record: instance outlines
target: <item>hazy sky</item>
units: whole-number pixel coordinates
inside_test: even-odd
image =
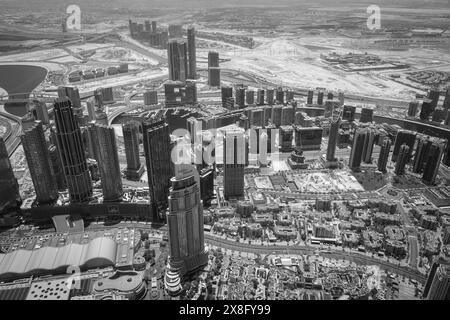
[[[130,0],[0,0],[0,3],[7,3],[16,6],[24,6],[28,8],[38,6],[59,6],[71,4],[77,4],[91,7],[110,8],[150,9],[153,7],[205,8],[229,6],[278,5],[299,5],[310,4],[314,6],[328,7],[349,6],[357,6],[373,4],[388,6],[403,6],[413,8],[417,8],[420,3],[425,7],[437,5],[440,7],[450,7],[450,0],[224,0]]]

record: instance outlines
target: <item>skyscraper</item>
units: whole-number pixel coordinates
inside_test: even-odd
[[[28,111],[32,113],[35,120],[40,120],[44,126],[44,124],[49,124],[49,117],[47,108],[45,102],[35,99],[28,103],[27,106]]]
[[[326,117],[330,117],[332,116],[335,109],[339,108],[340,102],[339,100],[335,99],[327,99],[325,102],[325,111],[324,116]]]
[[[0,214],[5,213],[9,210],[18,208],[21,201],[19,190],[19,186],[17,180],[14,175],[7,150],[6,145],[2,137],[0,135]]]
[[[319,90],[317,96],[317,104],[319,105],[323,105],[324,93],[324,91],[323,90]]]
[[[431,88],[428,93],[428,97],[431,101],[431,107],[433,111],[435,110],[438,104],[438,103],[440,96],[440,92],[439,88]]]
[[[219,66],[219,53],[214,51],[209,51],[208,54],[208,68],[212,68],[213,67],[218,68]]]
[[[282,104],[284,104],[284,91],[282,87],[278,87],[276,90],[276,99],[277,103]]]
[[[373,116],[374,110],[371,108],[362,108],[361,111],[360,122],[363,123],[373,122]]]
[[[66,180],[64,175],[64,171],[62,165],[60,156],[57,148],[56,145],[51,144],[48,148],[48,151],[51,165],[54,173],[57,186],[57,189],[61,191],[66,189],[67,187]]]
[[[216,67],[211,67],[209,68],[208,69],[208,85],[212,87],[219,87],[221,82],[220,73],[220,68]]]
[[[204,242],[203,209],[198,182],[194,179],[194,167],[191,165],[175,165],[175,177],[171,178],[171,185],[169,199],[169,211],[167,218],[170,252],[168,260],[168,268],[165,279],[167,289],[167,280],[170,280],[172,272],[181,277],[198,269],[207,264],[208,255],[205,253]]]
[[[171,39],[168,44],[168,54],[169,76],[169,80],[177,81],[181,81],[183,82],[187,80],[188,74],[187,48],[186,42],[180,39]]]
[[[195,32],[195,28],[190,26],[187,30],[187,36],[188,58],[188,78],[193,79],[197,78],[196,67],[196,49]]]
[[[127,179],[137,181],[139,181],[142,175],[144,168],[140,161],[139,144],[139,130],[140,126],[137,121],[131,121],[122,125],[123,136],[126,156],[127,163],[127,167],[125,172]]]
[[[338,131],[340,126],[341,118],[338,112],[337,113],[336,111],[330,119],[331,123],[327,151],[326,160],[329,162],[334,162],[336,161],[335,152],[338,136]]]
[[[343,120],[352,121],[356,120],[355,119],[356,106],[345,105],[343,107]]]
[[[264,105],[264,101],[265,91],[262,89],[258,89],[257,92],[257,104],[260,105]]]
[[[312,90],[308,90],[307,99],[307,104],[311,104],[313,103],[314,91]]]
[[[54,110],[56,129],[56,135],[58,147],[69,191],[70,202],[84,202],[89,200],[92,195],[92,184],[84,152],[84,147],[80,129],[73,113],[71,101],[67,98],[57,98],[54,104]]]
[[[450,88],[447,88],[447,92],[446,90],[444,101],[443,104],[443,108],[447,110],[449,110],[450,108]]]
[[[252,90],[247,90],[246,93],[246,101],[247,105],[253,105],[254,103],[255,92]]]
[[[122,184],[122,180],[117,149],[114,128],[93,122],[90,122],[88,128],[89,135],[92,137],[95,158],[99,168],[103,193],[103,202],[117,201],[121,201],[123,193]]]
[[[154,210],[154,220],[158,221],[161,217],[159,213],[164,211],[167,207],[167,201],[169,193],[170,184],[170,180],[173,175],[173,165],[171,157],[171,147],[169,126],[164,119],[147,119],[142,124],[144,149],[150,194]]]
[[[417,101],[412,101],[409,103],[408,112],[409,113],[407,113],[409,117],[415,117],[417,114],[418,109],[419,105],[419,102]]]
[[[183,34],[183,32],[182,25],[176,24],[170,24],[168,27],[169,37],[172,38],[181,38]]]
[[[448,141],[444,152],[443,162],[446,166],[450,166],[450,141]]]
[[[66,87],[60,86],[57,91],[58,93],[58,97],[63,99],[67,97],[71,101],[72,111],[79,125],[83,125],[85,124],[85,120],[83,114],[83,109],[81,105],[81,101],[79,91],[77,87]]]
[[[228,98],[232,98],[233,96],[233,88],[229,86],[225,86],[221,87],[221,95],[222,105],[225,109],[227,105]]]
[[[411,154],[410,147],[406,144],[402,144],[400,148],[395,168],[395,174],[398,175],[403,175],[405,172],[405,168],[410,159],[410,152]]]
[[[274,103],[274,89],[267,89],[266,100],[268,105],[273,105]]]
[[[236,89],[235,87],[235,93],[236,103],[241,109],[245,108],[245,88],[241,87],[237,87]]]
[[[28,165],[29,170],[36,194],[36,197],[39,204],[44,204],[51,203],[57,200],[58,196],[57,185],[54,173],[51,164],[43,129],[42,122],[38,119],[32,126],[24,130],[24,132],[21,136],[21,140]]]
[[[426,296],[427,300],[450,300],[450,265],[446,264],[439,264],[431,280],[431,284],[428,291]]]
[[[385,138],[382,143],[378,161],[378,170],[384,173],[387,171],[386,169],[389,155],[390,151],[391,144],[391,140],[389,138]]]
[[[242,197],[244,194],[244,169],[246,160],[245,139],[243,132],[239,131],[227,131],[223,138],[223,160],[224,196],[226,200],[232,197]]]
[[[349,162],[349,166],[352,171],[359,171],[360,169],[360,165],[363,158],[363,150],[365,146],[366,134],[366,130],[364,129],[359,129],[361,130],[356,130],[354,134],[353,143],[350,155]]]
[[[420,119],[425,121],[429,120],[430,117],[434,110],[433,107],[433,102],[432,100],[428,98],[424,98],[422,102],[422,105],[421,110],[419,115]]]
[[[413,150],[416,138],[416,133],[412,131],[404,130],[399,130],[396,135],[392,157],[392,161],[394,161],[395,162],[399,153],[401,145],[405,144],[408,145],[410,150]]]
[[[373,129],[371,128],[366,128],[364,131],[365,138],[364,141],[364,147],[362,153],[362,161],[365,163],[371,163],[372,161],[372,155],[375,138],[375,133]]]
[[[413,167],[413,172],[416,173],[422,173],[424,168],[425,164],[426,157],[429,152],[432,142],[429,136],[425,135],[418,135],[418,141],[414,158]]]
[[[422,181],[427,184],[431,185],[435,183],[435,179],[437,175],[446,144],[446,140],[433,137],[431,140],[431,144],[425,156],[425,162],[423,172]]]

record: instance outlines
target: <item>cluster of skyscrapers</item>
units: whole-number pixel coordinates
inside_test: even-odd
[[[196,66],[196,55],[195,32],[195,28],[191,27],[188,27],[187,32],[187,42],[181,38],[176,38],[170,39],[167,45],[168,55],[169,80],[185,82],[188,79],[196,79],[197,75]]]

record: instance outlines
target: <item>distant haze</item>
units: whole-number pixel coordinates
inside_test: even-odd
[[[55,7],[66,6],[70,4],[76,4],[91,8],[108,9],[123,8],[131,10],[150,10],[153,8],[191,8],[195,9],[221,7],[260,6],[295,6],[328,7],[352,7],[367,6],[371,4],[376,4],[380,6],[402,6],[412,8],[425,7],[429,8],[431,6],[433,7],[450,8],[450,0],[347,0],[275,0],[209,0],[0,0],[1,5],[8,3],[10,7],[23,7],[29,10],[35,7]]]

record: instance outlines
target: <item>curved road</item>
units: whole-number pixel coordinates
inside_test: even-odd
[[[218,247],[235,251],[247,252],[259,254],[272,254],[277,253],[281,254],[310,255],[314,255],[318,248],[306,246],[301,246],[297,245],[287,246],[276,245],[272,246],[258,245],[241,243],[216,237],[206,234],[205,235],[205,242]],[[417,281],[423,284],[426,282],[426,276],[417,271],[405,266],[400,266],[396,264],[378,259],[355,252],[348,252],[331,249],[328,252],[319,252],[320,255],[329,258],[349,260],[362,265],[378,265],[383,269]]]

